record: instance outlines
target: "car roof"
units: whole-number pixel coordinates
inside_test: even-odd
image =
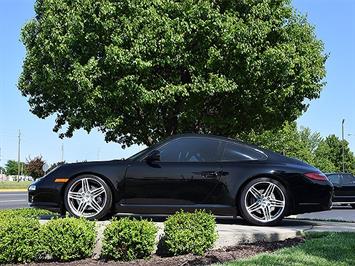
[[[245,141],[239,140],[241,139],[227,137],[210,134],[196,133],[182,133],[180,134],[176,134],[167,138],[164,140],[162,141],[164,142],[183,137],[190,137],[205,138],[209,138],[218,139],[224,141],[228,141],[237,143],[261,150],[261,151],[265,152],[266,150],[259,146]]]
[[[233,141],[242,142],[241,140],[227,137],[221,136],[210,134],[191,133],[183,133],[181,134],[176,134],[170,137],[170,139],[172,139],[182,137],[193,137],[210,138],[215,138],[225,140]]]

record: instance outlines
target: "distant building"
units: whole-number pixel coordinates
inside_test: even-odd
[[[8,176],[4,174],[0,174],[0,181],[17,181],[17,175],[10,175]],[[30,176],[20,175],[19,177],[20,181],[33,181],[33,178]]]

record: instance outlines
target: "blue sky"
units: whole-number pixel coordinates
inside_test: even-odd
[[[76,132],[71,139],[60,140],[56,133],[52,132],[54,117],[43,120],[31,114],[25,97],[21,96],[16,86],[25,53],[25,49],[19,40],[20,30],[24,23],[34,16],[33,6],[34,0],[0,0],[0,7],[0,129],[1,165],[9,159],[17,159],[17,138],[18,130],[21,129],[22,135],[22,146],[21,159],[24,160],[31,156],[41,155],[50,163],[61,160],[61,146],[64,145],[64,157],[65,161],[111,159],[126,157],[143,148],[135,146],[122,150],[118,144],[105,142],[103,135],[95,130],[89,134],[83,131]],[[330,54],[326,67],[327,69],[326,86],[322,91],[320,99],[311,101],[309,110],[298,120],[299,125],[308,127],[324,136],[331,134],[341,135],[341,119],[345,119],[346,138],[350,143],[351,150],[355,151],[355,12],[355,0],[294,0],[293,4],[302,14],[307,14],[309,22],[315,26],[317,37],[325,43],[325,51]]]

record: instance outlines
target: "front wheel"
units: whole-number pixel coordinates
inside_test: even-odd
[[[64,200],[67,211],[72,215],[76,217],[83,217],[91,220],[100,219],[106,216],[109,212],[111,208],[112,202],[112,194],[111,190],[107,184],[99,177],[92,175],[84,175],[73,179],[69,182],[65,190]]]
[[[270,178],[258,178],[251,181],[243,188],[239,201],[240,212],[243,218],[253,225],[263,225],[267,226],[277,224],[283,219],[287,212],[288,206],[288,197],[286,189],[280,182]]]

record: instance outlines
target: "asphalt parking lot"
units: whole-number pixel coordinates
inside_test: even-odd
[[[355,222],[355,209],[352,208],[348,206],[334,206],[332,210],[320,212],[303,214],[302,215],[298,215],[295,217],[302,219],[312,219],[329,220],[333,220],[350,221]]]
[[[28,199],[27,192],[0,192],[0,209],[20,208],[28,207],[28,203],[27,205]]]

